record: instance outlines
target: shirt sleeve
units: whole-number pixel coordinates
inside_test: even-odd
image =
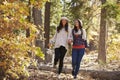
[[[86,32],[84,28],[83,31],[82,39],[86,40]]]
[[[57,35],[57,30],[53,37],[54,38],[50,39],[50,43],[53,44],[55,43]]]
[[[69,28],[68,36],[68,40],[73,40],[72,30],[73,29]]]

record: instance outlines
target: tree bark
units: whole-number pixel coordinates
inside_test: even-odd
[[[98,56],[98,62],[103,64],[106,63],[106,42],[107,32],[106,19],[106,10],[104,6],[101,10],[101,16],[100,25],[100,29],[99,42]],[[106,0],[101,0],[102,4],[102,5],[106,3]]]
[[[50,29],[50,2],[46,2],[45,7],[45,19],[44,24],[45,36],[45,40],[46,38],[45,43],[45,48],[47,48],[47,44],[49,43],[49,39]]]
[[[31,16],[32,18],[31,13],[31,7],[29,7],[31,5],[30,0],[28,1],[29,12],[28,21],[31,22]],[[30,29],[28,27],[26,30],[26,37],[29,37],[30,35]]]
[[[40,9],[33,7],[33,15],[34,23],[36,26],[40,26],[38,25],[42,26],[42,11]]]
[[[35,44],[36,46],[41,48],[42,50],[43,52],[44,50],[44,43],[40,38],[40,37],[42,34],[42,32],[40,28],[38,27],[42,26],[42,11],[40,9],[33,7],[33,15],[32,13],[34,23],[37,27],[38,31],[37,37],[35,41]],[[43,37],[44,37],[44,36],[43,35]]]
[[[46,2],[45,7],[45,17],[44,26],[45,36],[44,34],[45,38],[45,50],[46,48],[47,49],[47,46],[49,42],[50,28],[50,4],[51,6],[50,2]],[[45,63],[51,62],[50,59],[50,58],[53,57],[48,54],[47,53],[46,51],[48,50],[45,51]]]
[[[43,52],[44,52],[44,42],[41,38],[41,37],[44,38],[43,32],[41,28],[42,26],[42,13],[41,9],[35,8],[37,7],[33,7],[32,10],[32,15],[34,24],[37,26],[38,31],[37,36],[35,40],[35,45],[36,47],[40,47]],[[38,63],[43,61],[40,57],[36,56],[35,57],[38,61]]]

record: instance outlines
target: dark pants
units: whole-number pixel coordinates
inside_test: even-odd
[[[66,51],[67,51],[65,47],[61,46],[60,48],[55,48],[55,52],[54,65],[58,65],[57,64],[59,60],[59,65],[58,74],[60,74],[62,72],[63,64],[64,57],[66,53]]]
[[[75,76],[77,76],[77,75],[79,71],[81,61],[84,54],[85,49],[72,49],[72,64],[73,70],[72,74]]]

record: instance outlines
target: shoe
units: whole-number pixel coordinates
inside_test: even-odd
[[[61,75],[59,74],[57,74],[58,79],[60,79]]]
[[[74,78],[76,80],[77,77],[75,75]]]
[[[60,79],[60,75],[58,75],[58,79]]]
[[[74,70],[72,70],[72,76],[74,76]]]

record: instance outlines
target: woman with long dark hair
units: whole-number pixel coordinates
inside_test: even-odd
[[[55,34],[54,37],[50,40],[50,44],[55,43],[55,51],[54,62],[54,66],[55,68],[58,62],[59,62],[58,74],[60,74],[62,72],[63,64],[64,57],[67,51],[68,45],[68,35],[70,35],[71,31],[69,26],[68,25],[68,19],[66,17],[62,17],[60,21],[59,26],[58,26]]]
[[[70,35],[71,39],[69,39],[69,43],[73,42],[72,51],[72,74],[74,77],[75,78],[76,78],[79,71],[81,61],[85,51],[85,45],[86,37],[86,33],[85,29],[82,28],[82,21],[78,19],[76,20],[75,20],[74,24],[74,28],[72,29],[71,36]]]

